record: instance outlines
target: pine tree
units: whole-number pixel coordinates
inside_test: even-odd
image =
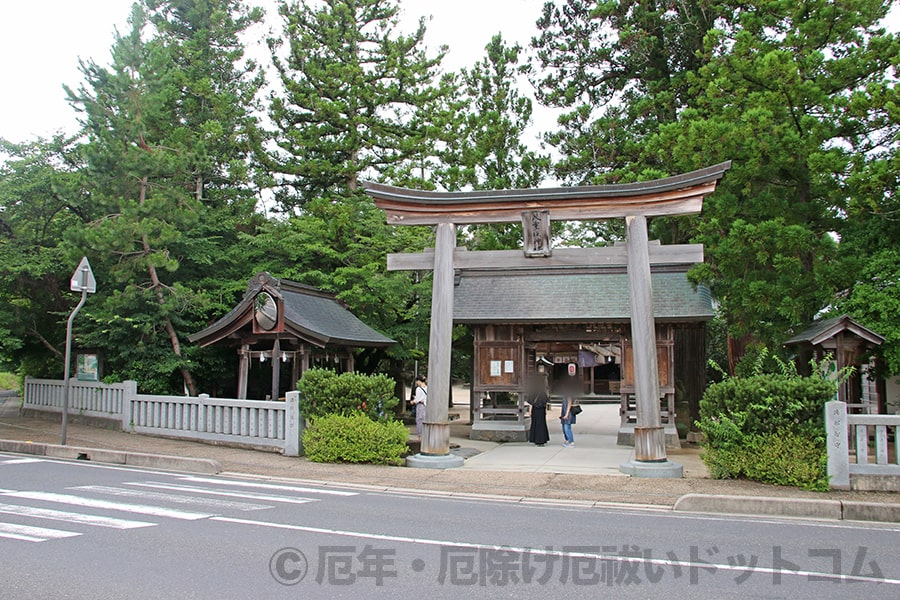
[[[528,66],[520,63],[521,45],[507,46],[501,34],[496,34],[486,46],[484,59],[461,71],[460,98],[455,102],[459,113],[445,150],[441,154],[442,166],[437,169],[436,176],[442,187],[452,191],[468,188],[477,190],[494,189],[533,188],[540,184],[549,169],[550,158],[528,147],[523,138],[532,120],[532,101],[518,90],[519,78],[527,74]],[[521,245],[521,226],[514,224],[468,226],[465,232],[470,248],[486,250],[517,247]]]
[[[280,177],[277,200],[282,209],[290,212],[317,197],[349,197],[357,191],[360,174],[375,179],[399,164],[420,161],[428,150],[428,117],[423,108],[432,104],[443,93],[436,81],[437,69],[444,52],[430,59],[423,48],[424,20],[410,36],[397,33],[398,7],[394,2],[381,0],[327,0],[315,6],[304,3],[282,3],[278,11],[284,20],[284,42],[274,39],[269,42],[283,91],[272,96],[269,114],[275,126],[273,141],[277,150],[265,154],[268,168]]]
[[[571,184],[613,183],[636,180],[643,169],[656,169],[642,178],[665,174],[666,165],[644,154],[642,143],[662,125],[676,121],[681,108],[691,105],[693,93],[690,84],[692,76],[709,58],[703,47],[703,39],[716,26],[716,19],[727,12],[726,3],[700,1],[668,2],[657,0],[565,0],[559,3],[546,3],[537,25],[541,33],[532,40],[538,63],[533,82],[537,99],[544,104],[564,110],[558,120],[559,130],[545,134],[546,141],[557,148],[561,158],[554,167],[558,179]]]
[[[537,97],[567,111],[547,139],[564,157],[555,171],[569,183],[605,183],[633,181],[671,175],[729,160],[734,162],[698,219],[654,220],[650,225],[657,236],[669,242],[702,241],[706,248],[706,262],[694,269],[693,280],[709,285],[722,308],[731,334],[777,347],[793,328],[804,325],[847,284],[844,275],[855,268],[841,259],[846,243],[832,234],[847,229],[857,201],[846,200],[865,190],[858,175],[867,172],[883,183],[886,169],[862,167],[872,159],[893,152],[886,140],[896,140],[896,118],[891,118],[894,87],[890,74],[900,50],[896,39],[878,28],[890,5],[880,0],[856,0],[838,5],[822,0],[807,0],[791,4],[767,0],[755,2],[589,2],[568,0],[559,7],[547,4],[534,44],[544,73]],[[885,196],[869,189],[865,197]]]
[[[231,255],[235,226],[253,213],[247,161],[254,122],[249,112],[259,82],[252,65],[239,66],[241,47],[237,34],[262,16],[259,12],[245,13],[240,2],[195,0],[150,1],[134,5],[128,34],[116,36],[109,69],[90,62],[81,64],[85,82],[77,91],[69,90],[70,101],[82,111],[93,219],[76,240],[92,253],[91,262],[103,270],[111,290],[89,315],[94,321],[93,331],[83,336],[82,342],[108,348],[107,366],[119,376],[136,379],[146,388],[158,391],[181,389],[196,394],[191,351],[182,346],[183,336],[202,327],[212,300],[204,286]],[[171,378],[179,372],[181,385]]]
[[[698,237],[707,247],[707,263],[696,271],[696,280],[708,283],[725,310],[733,335],[749,335],[775,348],[794,329],[804,327],[823,308],[833,303],[838,292],[854,284],[851,276],[859,271],[847,252],[855,255],[853,238],[874,223],[857,228],[853,206],[864,197],[864,188],[855,185],[854,170],[879,155],[893,154],[898,127],[890,106],[896,94],[892,74],[900,43],[878,26],[888,7],[878,0],[859,0],[843,6],[812,0],[793,5],[765,1],[734,9],[727,26],[709,40],[711,60],[697,73],[695,106],[682,112],[679,121],[661,128],[658,138],[648,145],[648,152],[669,156],[673,166],[686,170],[728,159],[734,161],[717,194],[706,200]]]

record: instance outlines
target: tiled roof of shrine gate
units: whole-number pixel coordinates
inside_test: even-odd
[[[458,323],[538,323],[599,321],[628,322],[631,312],[627,274],[622,269],[611,272],[595,271],[587,273],[551,273],[511,271],[501,272],[494,271],[464,272],[458,277],[454,297],[454,321]],[[654,316],[656,320],[691,322],[710,320],[713,316],[710,292],[704,287],[694,288],[683,271],[651,273],[652,283]]]

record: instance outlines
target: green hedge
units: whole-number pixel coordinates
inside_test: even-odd
[[[348,415],[333,414],[315,418],[304,432],[303,439],[304,452],[307,459],[316,462],[339,462],[401,465],[408,450],[408,430],[403,423],[396,421],[374,421],[362,412]]]
[[[339,375],[331,370],[314,368],[307,371],[298,383],[298,389],[301,394],[300,402],[301,414],[308,419],[313,419],[327,415],[336,414],[348,415],[360,412],[366,414],[371,420],[384,420],[393,418],[394,409],[399,401],[394,395],[395,384],[393,379],[383,374],[367,375],[356,373],[344,373]]]
[[[786,374],[765,375],[760,374],[747,377],[734,377],[709,386],[700,404],[700,420],[697,424],[705,438],[703,459],[713,478],[744,478],[780,485],[788,485],[817,490],[828,490],[824,418],[824,404],[835,396],[836,384],[819,376],[808,377]]]

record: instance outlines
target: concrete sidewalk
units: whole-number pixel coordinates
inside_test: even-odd
[[[563,437],[559,420],[559,405],[552,407],[547,417],[550,440],[545,446],[538,447],[528,443],[509,442],[501,444],[468,440],[468,430],[461,426],[468,424],[468,405],[454,406],[454,412],[460,412],[458,437],[451,440],[462,448],[478,445],[482,452],[467,459],[463,469],[490,471],[509,471],[539,473],[607,475],[617,477],[628,477],[619,470],[620,465],[629,461],[635,456],[633,448],[616,445],[619,421],[619,404],[585,404],[573,428],[575,448],[562,447]],[[670,460],[683,464],[685,478],[709,478],[708,472],[700,457],[700,449],[694,447],[668,451]]]
[[[685,466],[684,479],[636,479],[620,474],[617,466],[631,458],[632,449],[615,446],[618,407],[609,405],[588,405],[574,428],[576,448],[562,448],[562,436],[555,413],[548,416],[552,441],[542,448],[525,443],[497,443],[468,440],[468,406],[453,406],[461,418],[451,422],[452,451],[467,458],[462,468],[443,470],[344,464],[320,464],[271,452],[144,436],[68,422],[67,446],[59,446],[61,424],[53,418],[25,418],[18,411],[18,398],[0,398],[0,451],[4,451],[184,471],[216,472],[266,478],[284,478],[320,484],[362,486],[368,489],[497,499],[514,502],[572,502],[586,506],[629,505],[698,512],[773,515],[900,522],[900,495],[880,492],[838,492],[818,493],[745,481],[710,479],[695,447],[670,452],[669,458]]]

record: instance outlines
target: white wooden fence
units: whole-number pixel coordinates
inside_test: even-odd
[[[136,382],[128,381],[118,384],[82,382],[71,379],[68,413],[120,422],[123,430],[144,434],[183,438],[201,441],[278,448],[286,455],[298,456],[302,449],[300,442],[303,426],[299,411],[299,391],[287,392],[286,402],[210,398],[206,393],[196,397],[164,396],[138,394]],[[61,412],[63,404],[64,382],[60,380],[45,380],[26,377],[22,409],[56,412]]]
[[[838,401],[826,402],[825,412],[827,436],[828,470],[830,484],[833,489],[847,489],[860,487],[852,484],[852,477],[886,476],[896,481],[900,478],[900,446],[897,442],[900,431],[900,415],[858,414],[848,414],[846,403]]]

